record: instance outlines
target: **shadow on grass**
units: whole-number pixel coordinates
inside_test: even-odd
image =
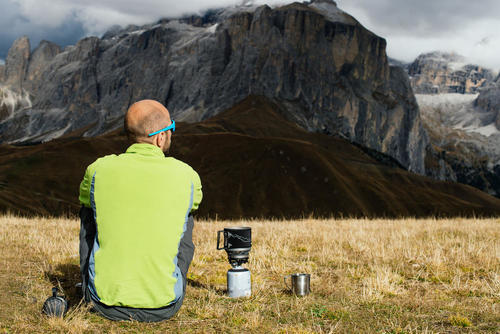
[[[200,282],[189,278],[187,280],[187,284],[192,287],[204,289],[213,291],[214,292],[218,295],[223,295],[223,296],[227,295],[227,289],[218,287],[214,285],[206,284]]]
[[[61,289],[65,297],[69,304],[69,307],[71,307],[78,304],[82,297],[80,288],[76,288],[75,285],[81,281],[80,276],[80,269],[78,265],[67,263],[69,264],[59,264],[50,270],[45,272],[45,276],[49,279],[53,286]]]
[[[81,281],[80,276],[80,269],[78,265],[66,263],[68,264],[59,264],[44,273],[45,277],[47,277],[54,287],[60,288],[61,292],[65,297],[68,302],[70,307],[78,305],[82,297],[81,289],[74,286]],[[227,295],[227,289],[213,285],[201,283],[199,281],[187,278],[187,284],[192,287],[204,289],[212,291],[219,295],[223,296]],[[48,296],[51,294],[48,291]]]

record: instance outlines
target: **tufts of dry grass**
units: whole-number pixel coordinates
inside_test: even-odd
[[[217,221],[197,222],[194,235],[197,248],[189,274],[187,297],[181,311],[171,320],[155,324],[145,324],[133,322],[111,322],[89,312],[88,307],[79,303],[74,287],[79,278],[78,257],[78,238],[79,224],[76,220],[58,219],[30,219],[6,216],[0,218],[0,332],[57,332],[72,333],[95,332],[191,332],[195,333],[230,332],[324,333],[339,332],[394,333],[447,332],[500,332],[500,219],[414,220],[321,220],[221,222]],[[225,296],[226,272],[229,268],[224,251],[215,251],[216,231],[232,225],[247,225],[252,227],[253,243],[249,268],[252,273],[253,294],[250,298],[232,299]],[[39,312],[53,285],[58,285],[71,300],[70,313],[63,319],[48,319]],[[283,276],[295,272],[312,273],[312,294],[302,298],[289,295],[283,283]]]

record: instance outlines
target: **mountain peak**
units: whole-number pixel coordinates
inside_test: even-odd
[[[336,1],[330,0],[313,0],[307,5],[312,8],[313,8],[325,16],[329,20],[333,22],[339,22],[352,25],[358,23],[354,18],[337,7]]]
[[[22,83],[26,70],[30,56],[31,50],[29,38],[27,36],[23,36],[15,40],[13,44],[9,50],[5,63],[5,83],[13,88],[15,91],[20,92]]]
[[[419,55],[412,64],[409,65],[408,72],[410,76],[413,89],[415,93],[424,94],[449,93],[459,93],[463,94],[468,93],[476,93],[489,82],[493,80],[493,71],[474,64],[470,64],[465,57],[454,52],[433,51]]]
[[[457,53],[453,52],[435,51],[431,51],[433,52],[423,53],[418,56],[416,61],[425,62],[432,62],[436,64],[441,66],[445,66],[453,70],[457,70],[467,65],[467,59],[463,56]]]

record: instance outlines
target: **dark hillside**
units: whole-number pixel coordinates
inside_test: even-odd
[[[179,123],[178,130],[174,135],[171,155],[190,164],[199,172],[203,183],[204,199],[198,215],[231,219],[245,217],[296,217],[312,215],[321,216],[368,216],[372,217],[425,216],[496,215],[500,214],[500,200],[471,187],[456,183],[438,181],[408,172],[401,168],[378,162],[361,149],[342,139],[320,134],[309,133],[283,118],[284,109],[263,97],[250,96],[228,110],[208,120],[193,124]],[[0,146],[0,209],[29,214],[59,215],[78,212],[78,186],[86,166],[100,156],[125,151],[127,144],[123,133],[116,132],[93,138],[62,138],[46,143],[30,146]]]

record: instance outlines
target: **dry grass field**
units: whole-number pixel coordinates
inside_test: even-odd
[[[171,320],[153,324],[130,322],[112,322],[101,318],[79,303],[73,286],[78,280],[78,240],[79,223],[73,219],[29,219],[6,216],[0,218],[0,333],[52,333],[121,332],[144,333],[164,332],[219,333],[243,332],[264,333],[469,333],[500,332],[500,219],[348,220],[247,221],[233,222],[210,221],[198,222],[195,229],[196,254],[190,269],[187,296],[181,311]],[[224,251],[215,251],[216,231],[230,225],[247,225],[252,227],[253,246],[248,267],[252,273],[253,296],[245,299],[231,299],[225,296],[226,272],[229,268]],[[64,319],[48,319],[40,313],[43,302],[49,295],[53,284],[58,284],[70,299],[70,311]],[[295,272],[312,273],[312,293],[302,299],[289,294],[283,285],[283,276]]]

